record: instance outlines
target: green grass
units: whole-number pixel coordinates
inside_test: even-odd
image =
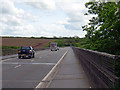
[[[7,49],[5,50],[14,49],[19,49],[21,47],[9,46],[2,46],[2,49]]]
[[[5,55],[9,55],[16,54],[18,49],[20,49],[20,47],[10,46],[2,46],[1,50],[2,48],[2,52],[0,52],[0,55],[5,56]]]

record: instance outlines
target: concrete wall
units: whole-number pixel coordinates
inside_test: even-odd
[[[99,88],[110,88],[117,87],[115,88],[119,87],[120,89],[120,78],[116,76],[120,75],[120,56],[108,54],[106,53],[100,52],[84,49],[79,48],[75,47],[72,47],[74,51],[74,52],[79,59],[82,64],[83,67],[87,75],[90,79],[94,86],[94,87]]]

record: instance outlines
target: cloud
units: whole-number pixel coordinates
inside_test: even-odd
[[[13,2],[8,0],[2,0],[0,3],[1,7],[0,8],[0,12],[1,10],[0,15],[1,19],[0,20],[1,22],[7,25],[14,26],[23,24],[22,23],[22,19],[18,18],[21,16],[19,15],[24,15],[24,10],[20,9],[18,11],[17,7],[16,9]]]
[[[2,31],[0,31],[1,35],[5,35],[24,36],[50,36],[73,36],[78,35],[76,36],[84,37],[84,36],[86,32],[83,32],[81,26],[86,24],[88,21],[90,17],[91,16],[84,16],[84,13],[88,11],[86,9],[84,6],[84,2],[79,0],[10,0],[5,0],[1,2],[0,1],[0,5],[3,7],[0,7],[0,12],[1,10],[0,16],[2,17],[0,20],[0,26],[2,26]],[[47,15],[48,13],[52,14],[44,17],[44,21],[43,19],[43,15]],[[17,4],[18,6],[19,7],[15,6],[15,4],[16,2],[21,4]],[[24,5],[26,7],[20,7],[20,5]],[[25,8],[28,6],[29,8],[29,10]],[[41,12],[39,13],[35,14],[37,13],[35,12]],[[59,15],[60,16],[59,20],[58,17]],[[61,17],[61,15],[65,17]],[[43,12],[46,11],[47,9],[47,12]],[[52,12],[49,12],[50,10]],[[54,15],[58,15],[58,16],[56,16]],[[53,18],[54,16],[56,17],[54,18]],[[54,19],[53,21],[51,20]],[[49,20],[51,21],[47,21],[48,20]],[[60,9],[61,11],[59,11]],[[64,16],[65,14],[66,16]],[[50,17],[52,16],[52,18]],[[64,20],[62,19],[64,18]],[[49,24],[47,23],[49,22]],[[62,12],[62,15],[61,13]],[[42,23],[43,22],[45,23]]]
[[[5,14],[15,14],[19,12],[20,11],[16,8],[15,7],[12,1],[7,0],[3,0],[1,1],[0,2],[0,13]]]
[[[46,10],[55,10],[56,7],[55,2],[54,0],[27,0],[29,1],[25,1],[24,3],[31,6],[35,8]]]
[[[1,20],[3,24],[4,22],[5,24],[13,26],[22,25],[22,20],[16,17],[17,16],[7,15],[3,15],[5,16],[1,16],[2,18]]]
[[[65,2],[60,0],[58,1],[61,2],[59,5],[60,8],[65,12],[69,19],[66,21],[69,23],[63,25],[67,28],[65,29],[74,30],[82,30],[81,26],[87,24],[88,23],[90,18],[92,17],[90,16],[86,16],[83,14],[87,12],[86,6],[85,8],[84,3],[86,2],[82,2],[78,0],[72,0],[68,1],[70,0],[65,0]]]
[[[5,0],[7,1],[1,1],[0,4],[1,5],[0,10],[1,11],[0,14],[1,19],[0,20],[0,26],[3,28],[0,28],[0,35],[11,35],[18,36],[16,35],[20,36],[18,35],[23,36],[32,36],[30,35],[34,34],[34,26],[30,23],[28,22],[32,22],[37,21],[37,19],[38,17],[28,12],[26,12],[22,9],[20,9],[16,8],[13,1]]]
[[[83,35],[87,33],[82,31],[76,30],[72,30],[72,31],[68,29],[65,28],[64,25],[63,25],[58,22],[62,22],[63,21],[59,21],[56,23],[52,24],[48,24],[44,25],[44,23],[42,26],[42,24],[38,27],[36,29],[38,33],[39,31],[39,34],[35,36],[41,36],[39,35],[44,36],[50,37],[55,36],[63,36],[64,38],[64,36],[68,37],[78,35],[76,36],[83,37],[85,36]]]
[[[19,26],[9,27],[7,26],[3,28],[2,34],[5,35],[19,36],[31,36],[32,34],[32,37],[35,33],[34,28],[32,25],[25,25],[27,26],[22,25],[24,26]],[[6,30],[7,30],[7,31],[6,32]]]
[[[14,27],[14,35],[17,36],[34,36],[35,32],[36,34],[35,30],[34,26],[33,26],[29,24],[29,25],[18,26]]]

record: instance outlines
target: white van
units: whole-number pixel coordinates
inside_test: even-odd
[[[50,46],[51,51],[56,51],[60,49],[57,47],[57,43],[51,43]]]

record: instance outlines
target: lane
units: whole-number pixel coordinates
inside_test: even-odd
[[[53,51],[53,52],[49,50],[43,50],[43,52],[40,52],[42,51],[36,53],[36,57],[31,59],[20,59],[20,60],[16,58],[15,60],[11,60],[3,62],[3,63],[2,67],[3,66],[2,70],[3,70],[2,74],[3,78],[2,76],[3,81],[2,84],[3,84],[3,88],[35,88],[37,85],[44,77],[52,68],[58,61],[62,56],[69,48],[60,48],[60,50],[58,51]]]
[[[8,70],[9,70],[20,64],[31,64],[35,62],[36,63],[51,63],[58,62],[55,60],[58,60],[61,56],[62,54],[63,56],[63,52],[64,53],[66,49],[62,48],[60,50],[56,52],[57,51],[53,51],[53,52],[49,50],[43,50],[43,53],[42,51],[36,52],[35,58],[27,59],[28,58],[24,59],[13,58],[15,59],[12,58],[6,61],[1,62],[5,65],[4,66],[3,71]]]
[[[52,51],[51,53],[49,49],[46,50],[38,51],[37,50],[35,54],[37,55],[44,56],[48,54],[52,53]],[[2,60],[2,62],[14,62],[15,60],[15,63],[17,58],[18,60],[18,57],[13,57],[15,58],[10,58]],[[8,57],[10,57],[9,55]],[[11,54],[11,56],[12,56],[12,55]],[[7,57],[7,56],[6,55],[6,57]]]
[[[39,59],[48,55],[48,54],[52,54],[54,52],[52,52],[48,49],[49,50],[36,51],[35,58],[27,59],[28,58],[24,59],[18,59],[18,57],[14,58],[10,58],[5,60],[2,60],[2,64],[3,63],[5,67],[3,69],[4,71],[7,70],[11,69],[17,65],[19,65],[21,63],[29,63]],[[12,64],[11,65],[11,63],[12,63]],[[5,66],[6,65],[8,66]]]

